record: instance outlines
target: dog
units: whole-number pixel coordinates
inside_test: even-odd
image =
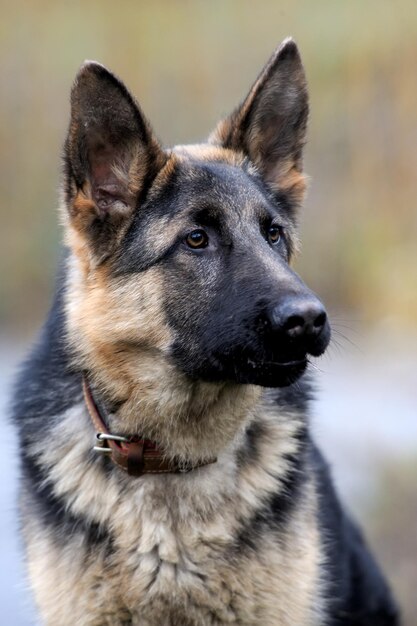
[[[217,126],[205,144],[163,149],[133,96],[118,78],[97,62],[85,62],[77,75],[71,94],[71,118],[64,150],[64,181],[61,201],[66,241],[51,310],[39,340],[21,371],[15,392],[14,419],[19,429],[22,479],[20,506],[28,574],[42,623],[51,626],[218,626],[227,624],[277,626],[396,625],[399,618],[393,598],[359,531],[338,502],[327,467],[309,432],[308,417],[312,383],[307,361],[324,353],[330,338],[330,325],[324,306],[289,265],[297,249],[297,216],[307,187],[302,164],[309,106],[306,80],[297,45],[289,38],[277,49],[240,106]]]

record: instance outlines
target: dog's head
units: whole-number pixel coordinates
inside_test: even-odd
[[[133,97],[115,76],[99,64],[87,62],[81,69],[73,86],[71,121],[65,149],[65,198],[68,241],[73,253],[68,307],[71,341],[82,356],[86,368],[106,368],[132,385],[139,372],[152,386],[155,364],[193,380],[247,383],[264,386],[284,386],[296,380],[304,370],[309,355],[320,355],[328,345],[330,331],[324,307],[289,266],[296,245],[296,217],[306,189],[301,161],[308,116],[308,94],[303,68],[295,42],[287,39],[273,55],[241,105],[215,129],[206,144],[163,150]]]

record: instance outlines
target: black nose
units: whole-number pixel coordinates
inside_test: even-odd
[[[314,339],[320,335],[327,324],[327,315],[323,305],[314,295],[307,294],[306,296],[288,296],[281,302],[273,307],[270,313],[270,321],[273,330],[281,333],[294,340],[304,338]]]

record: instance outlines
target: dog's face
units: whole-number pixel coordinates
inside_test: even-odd
[[[74,283],[79,292],[74,299],[73,323],[80,334],[79,345],[88,345],[89,363],[110,361],[133,378],[136,361],[145,353],[191,378],[206,381],[230,381],[267,386],[284,386],[294,381],[304,371],[308,355],[321,355],[329,340],[329,326],[323,306],[288,265],[296,245],[296,213],[304,197],[305,181],[302,172],[302,154],[308,114],[307,86],[298,51],[293,41],[286,41],[274,55],[239,108],[214,131],[207,144],[162,150],[137,104],[122,83],[99,64],[87,63],[80,71],[72,92],[72,117],[65,151],[68,236],[81,277]]]

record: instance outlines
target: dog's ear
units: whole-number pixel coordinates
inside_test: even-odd
[[[211,142],[233,150],[242,152],[250,158],[264,179],[274,191],[286,192],[295,204],[301,204],[305,190],[305,179],[302,173],[302,155],[305,139],[308,116],[308,95],[306,78],[297,46],[292,39],[286,39],[273,55],[253,86],[243,103],[227,118],[221,121],[209,139]]]
[[[90,250],[97,263],[103,260],[112,252],[121,232],[125,231],[146,190],[167,159],[136,102],[122,82],[100,64],[87,61],[81,68],[76,78],[71,95],[71,120],[64,151],[65,179],[65,197],[71,225],[89,245]]]

